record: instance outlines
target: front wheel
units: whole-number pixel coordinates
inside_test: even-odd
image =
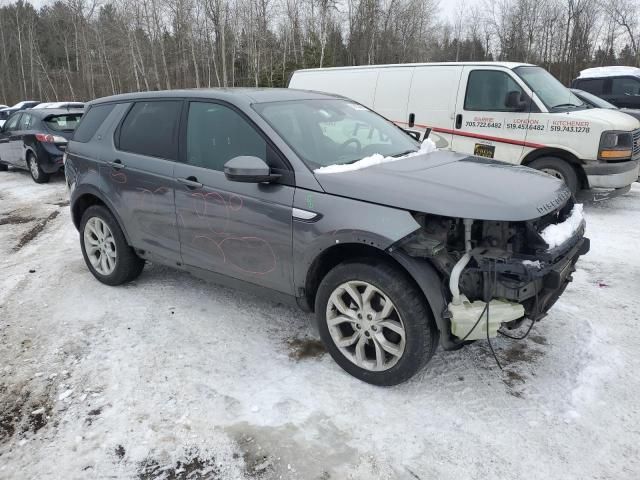
[[[46,183],[50,180],[50,175],[42,170],[35,155],[30,152],[27,157],[27,161],[30,173],[33,179],[36,183]]]
[[[121,228],[111,213],[105,206],[95,205],[90,207],[84,212],[80,227],[80,240],[83,256],[90,271],[100,282],[114,286],[130,281],[139,276],[143,269],[144,262],[127,243]]]
[[[346,371],[360,380],[379,386],[392,386],[406,381],[422,368],[434,354],[438,340],[438,332],[424,296],[402,271],[390,265],[359,262],[340,264],[328,273],[322,281],[317,292],[315,306],[320,335],[333,359]]]
[[[528,166],[541,171],[562,180],[575,196],[579,188],[579,181],[577,173],[571,164],[559,158],[551,157],[542,157],[531,162]]]

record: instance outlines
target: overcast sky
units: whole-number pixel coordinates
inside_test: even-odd
[[[458,5],[463,3],[465,9],[473,6],[482,4],[482,0],[440,0],[440,5],[439,3],[440,10],[439,10],[443,19],[447,19],[451,21],[455,18],[455,14],[458,9]]]

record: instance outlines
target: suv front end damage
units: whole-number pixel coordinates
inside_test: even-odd
[[[577,259],[589,251],[589,239],[584,237],[585,223],[582,214],[582,205],[576,205],[571,199],[562,206],[541,217],[527,221],[508,221],[457,219],[414,212],[414,217],[421,228],[394,245],[390,251],[417,259],[427,260],[438,271],[443,283],[444,308],[438,320],[445,348],[453,348],[467,341],[496,336],[500,327],[515,328],[526,318],[534,322],[543,318],[571,281]]]

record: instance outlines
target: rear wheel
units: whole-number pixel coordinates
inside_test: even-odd
[[[6,164],[2,163],[0,163],[0,171],[8,171],[8,166]]]
[[[531,162],[528,166],[535,169],[542,171],[563,181],[571,191],[573,194],[577,193],[579,186],[579,181],[577,173],[573,166],[564,160],[554,157],[542,157]]]
[[[80,239],[83,256],[90,271],[100,282],[113,286],[122,284],[132,280],[139,276],[143,269],[144,262],[127,243],[121,228],[111,213],[105,206],[95,205],[88,208],[83,214],[80,229]]]
[[[333,359],[346,371],[360,380],[380,386],[390,386],[404,382],[421,369],[432,357],[437,346],[438,333],[424,297],[414,284],[398,269],[386,264],[346,263],[337,266],[327,274],[320,284],[316,298],[316,314],[320,335]]]
[[[28,153],[27,158],[27,162],[31,175],[33,179],[36,183],[46,183],[50,180],[50,175],[41,169],[38,163],[37,157],[32,153]]]

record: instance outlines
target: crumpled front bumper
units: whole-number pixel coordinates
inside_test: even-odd
[[[535,320],[542,318],[562,294],[571,281],[577,260],[590,250],[590,239],[584,236],[584,225],[573,237],[563,245],[538,255],[539,267],[536,263],[528,265],[522,262],[529,260],[515,256],[505,261],[492,263],[479,261],[480,268],[486,271],[485,281],[492,282],[492,274],[496,280],[492,292],[494,298],[501,298],[520,303],[525,306],[526,317]]]

